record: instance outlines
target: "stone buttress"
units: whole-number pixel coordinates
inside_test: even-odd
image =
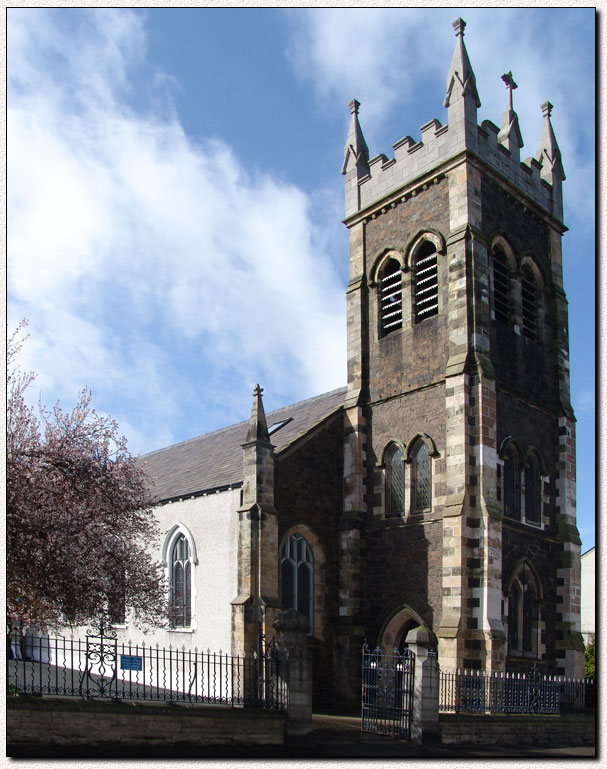
[[[246,440],[243,446],[243,476],[242,505],[237,511],[239,519],[238,538],[238,564],[237,573],[238,595],[232,602],[232,654],[251,654],[258,651],[259,630],[270,639],[274,620],[281,609],[278,591],[278,518],[274,503],[274,481],[275,459],[273,446],[270,442],[262,398],[262,389],[256,384]]]

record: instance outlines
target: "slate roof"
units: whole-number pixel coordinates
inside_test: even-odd
[[[155,498],[160,501],[188,496],[242,482],[242,445],[246,439],[248,424],[248,420],[141,456],[146,473],[152,482],[151,490]],[[266,417],[271,441],[277,454],[298,439],[342,406],[346,391],[345,387],[267,413]],[[289,422],[272,434],[272,425],[290,418]]]

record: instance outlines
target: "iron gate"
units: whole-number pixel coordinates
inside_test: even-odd
[[[387,655],[378,647],[372,652],[366,643],[363,645],[362,666],[362,710],[361,727],[363,731],[375,732],[403,738],[410,739],[410,729],[412,708],[415,654],[407,648],[402,653],[395,649]]]

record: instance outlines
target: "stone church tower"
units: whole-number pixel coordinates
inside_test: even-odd
[[[521,162],[522,135],[513,105],[513,74],[504,75],[506,109],[499,127],[488,120],[478,126],[479,93],[463,39],[465,21],[454,21],[456,44],[446,83],[447,126],[434,119],[422,126],[420,142],[406,136],[393,145],[394,157],[370,156],[359,121],[359,103],[353,99],[344,160],[346,224],[350,240],[350,276],[347,294],[348,378],[344,409],[344,501],[339,534],[340,555],[338,669],[352,671],[364,637],[387,648],[402,646],[409,628],[424,623],[438,635],[440,667],[527,670],[534,661],[551,672],[584,675],[579,619],[580,541],[575,522],[575,421],[569,398],[567,301],[563,290],[561,237],[564,232],[562,200],[563,165],[550,119],[552,104],[543,104],[544,127],[536,155]],[[338,673],[338,687],[344,697],[357,686],[354,680]]]

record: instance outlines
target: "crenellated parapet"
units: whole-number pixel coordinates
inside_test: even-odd
[[[499,140],[500,129],[489,120],[484,120],[478,130],[479,139],[478,146],[478,155],[486,164],[490,166],[527,196],[557,219],[562,222],[562,195],[559,181],[556,188],[542,177],[542,164],[534,157],[529,157],[520,162],[516,154],[506,148]]]
[[[368,150],[358,118],[359,103],[354,100],[351,104],[353,116],[347,143],[344,165],[346,220],[374,205],[392,202],[441,173],[445,173],[466,154],[469,158],[481,160],[508,183],[512,185],[556,219],[563,222],[562,183],[565,177],[558,146],[550,120],[552,106],[548,101],[541,107],[544,117],[544,127],[536,155],[520,161],[520,152],[523,142],[517,115],[514,110],[512,92],[517,87],[510,72],[502,76],[507,89],[507,105],[500,128],[487,119],[479,126],[476,117],[480,104],[474,75],[463,40],[464,22],[459,18],[454,24],[457,41],[447,80],[447,90],[444,103],[448,111],[448,125],[442,125],[436,118],[421,126],[419,141],[407,135],[393,145],[393,158],[380,153],[368,160]]]

